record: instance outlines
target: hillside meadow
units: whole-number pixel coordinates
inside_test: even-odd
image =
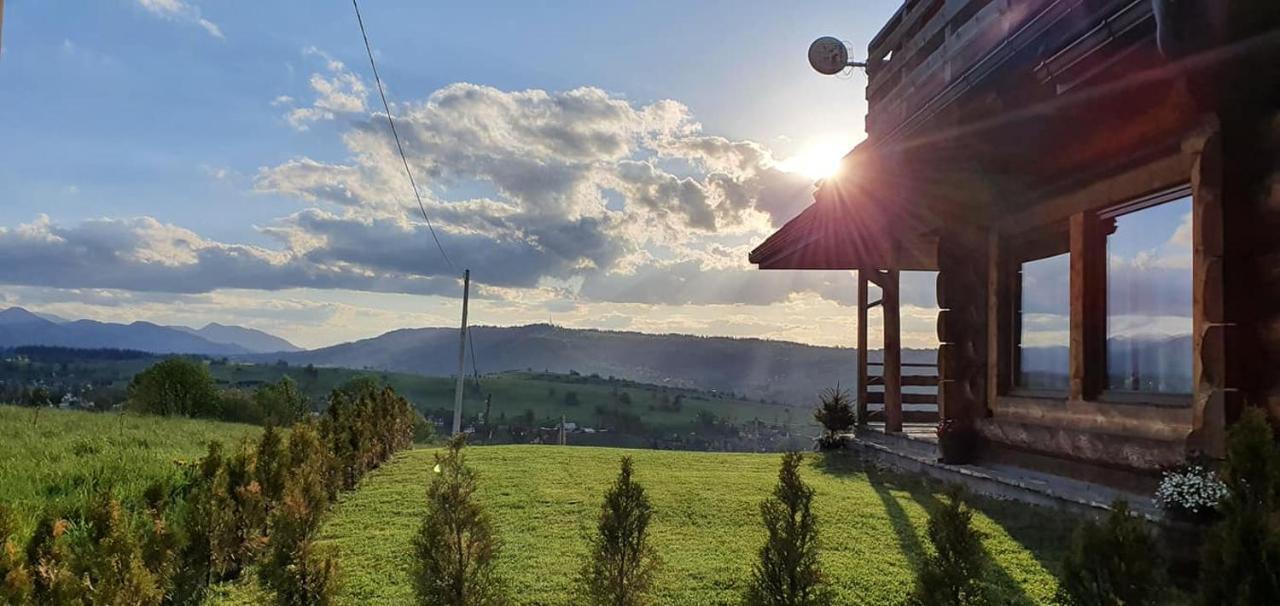
[[[800,436],[800,445],[819,432],[811,414],[812,403],[795,406],[745,399],[732,394],[655,385],[598,376],[521,371],[466,378],[464,392],[464,419],[474,420],[484,413],[488,398],[492,422],[496,425],[551,426],[562,418],[585,428],[618,427],[620,414],[643,424],[632,440],[619,440],[625,445],[649,446],[648,440],[677,434],[710,433],[702,423],[711,417],[719,424],[743,427],[756,420],[771,427],[771,431]],[[452,418],[455,384],[454,378],[340,368],[302,367],[283,364],[248,364],[219,359],[204,361],[219,388],[249,390],[290,377],[317,408],[335,388],[357,377],[373,376],[406,397],[421,412],[442,421]],[[92,352],[65,351],[52,360],[14,356],[0,361],[0,382],[20,386],[45,385],[55,392],[83,393],[85,385],[111,392],[116,399],[123,401],[129,381],[138,373],[166,358],[159,356],[112,360],[89,357]],[[500,434],[497,441],[513,441]]]
[[[775,484],[779,455],[707,453],[545,446],[486,446],[467,449],[468,462],[481,474],[481,499],[489,507],[504,544],[500,567],[517,604],[551,606],[575,605],[572,588],[603,493],[615,475],[620,456],[633,456],[639,480],[645,484],[656,508],[652,537],[664,562],[657,583],[659,605],[704,606],[739,604],[757,551],[764,539],[758,506]],[[816,511],[821,520],[822,560],[841,604],[898,605],[909,593],[916,564],[926,552],[928,510],[937,504],[940,487],[861,468],[846,458],[810,455],[802,475],[816,490]],[[343,496],[321,529],[321,541],[338,549],[342,580],[339,604],[412,604],[410,544],[424,509],[424,494],[434,461],[434,449],[420,449],[402,453],[366,478],[356,492]],[[1058,512],[975,498],[977,527],[984,533],[993,586],[1003,604],[1046,604],[1057,587],[1055,578],[1074,520]],[[212,604],[255,604],[263,598],[259,590],[249,585],[223,588]]]
[[[261,427],[222,422],[125,414],[0,406],[0,498],[0,502],[12,508],[27,530],[43,507],[77,508],[96,487],[111,486],[119,497],[127,501],[139,498],[147,485],[158,479],[178,473],[180,462],[197,460],[204,454],[210,441],[219,441],[228,446],[260,435]]]

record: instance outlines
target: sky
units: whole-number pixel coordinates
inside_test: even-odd
[[[69,317],[199,326],[212,321],[264,329],[306,347],[324,346],[406,327],[457,325],[463,267],[473,271],[471,323],[503,326],[547,321],[571,327],[771,338],[827,345],[853,344],[855,280],[850,272],[762,272],[747,263],[747,252],[810,202],[813,186],[863,135],[865,76],[822,77],[807,66],[806,46],[819,35],[836,35],[862,50],[899,5],[895,0],[780,2],[769,1],[441,3],[367,0],[360,6],[408,161],[424,202],[420,210],[396,152],[351,5],[346,0],[257,2],[197,0],[6,1],[0,54],[0,306],[16,305]],[[903,331],[907,346],[935,344],[933,276],[904,274]],[[424,208],[449,259],[441,255],[423,218]]]

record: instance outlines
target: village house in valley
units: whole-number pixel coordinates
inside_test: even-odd
[[[858,270],[858,348],[868,350],[867,308],[883,308],[883,373],[862,354],[858,366],[860,419],[882,402],[885,430],[902,432],[905,406],[937,400],[938,416],[975,429],[983,456],[1095,479],[1120,473],[1143,477],[1199,454],[1222,457],[1227,428],[1246,406],[1264,407],[1280,421],[1280,5],[1273,0],[908,0],[869,46],[867,139],[845,158],[841,174],[820,184],[813,204],[752,251],[750,261],[766,270]],[[902,368],[899,305],[900,272],[936,272],[938,358],[936,378]],[[936,397],[913,389],[937,384]],[[879,301],[869,300],[869,287],[879,287]]]

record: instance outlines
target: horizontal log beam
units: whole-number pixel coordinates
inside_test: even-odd
[[[901,395],[901,403],[906,404],[929,404],[936,405],[938,400],[936,394],[927,394],[905,393]],[[869,404],[883,404],[885,400],[885,394],[882,392],[868,392],[867,396]]]

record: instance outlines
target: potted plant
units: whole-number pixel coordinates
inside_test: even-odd
[[[1219,514],[1219,505],[1228,493],[1226,486],[1212,469],[1201,463],[1193,463],[1164,472],[1153,499],[1155,504],[1170,515],[1173,519],[1200,526],[1205,526],[1216,520]]]
[[[946,464],[959,465],[971,463],[976,453],[977,441],[977,433],[971,424],[962,422],[956,419],[944,419],[938,423],[937,434],[941,461]]]

